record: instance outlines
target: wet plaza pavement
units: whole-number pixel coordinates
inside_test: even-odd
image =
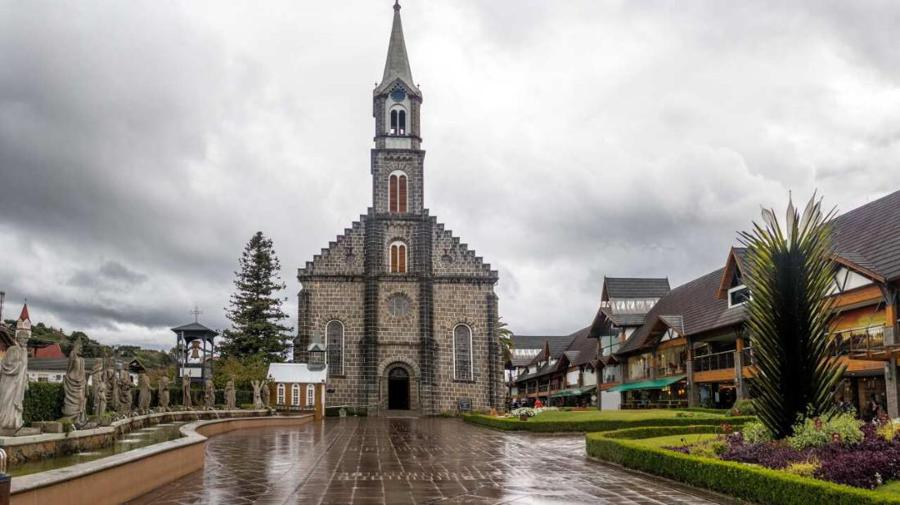
[[[583,436],[547,436],[499,432],[468,425],[456,419],[428,418],[329,419],[322,424],[308,424],[298,428],[275,428],[244,430],[215,437],[208,442],[205,469],[159,489],[131,503],[138,504],[342,504],[514,504],[673,504],[694,505],[718,503],[660,481],[638,475],[586,459]]]

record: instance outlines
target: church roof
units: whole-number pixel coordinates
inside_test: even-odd
[[[327,368],[323,368],[316,370],[311,370],[307,364],[303,363],[271,363],[269,366],[268,377],[276,383],[325,383],[327,378]]]
[[[406,48],[401,19],[399,1],[394,4],[394,15],[387,56],[383,77],[381,82],[375,90],[376,95],[386,92],[392,85],[396,79],[401,79],[407,86],[412,93],[420,96],[420,92],[414,83],[412,76]]]
[[[30,317],[27,304],[28,303],[24,304],[19,318],[18,321],[30,321]]]

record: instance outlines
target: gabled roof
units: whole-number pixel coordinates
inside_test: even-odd
[[[837,256],[878,280],[890,282],[900,279],[900,191],[896,191],[888,195],[842,214],[834,219],[833,245]]]
[[[693,335],[738,324],[744,320],[745,312],[743,306],[728,308],[728,300],[717,298],[717,294],[724,268],[721,268],[675,288],[667,295],[658,301],[648,314],[646,323],[633,332],[616,354],[626,354],[640,349],[650,342],[650,336],[659,320],[668,325],[677,324],[680,316],[684,336]]]
[[[668,293],[670,289],[668,278],[624,278],[604,277],[604,300],[619,299],[641,299],[660,298]]]
[[[312,370],[304,363],[270,363],[268,371],[268,377],[276,383],[325,383],[327,378],[327,366],[320,369]]]
[[[593,366],[597,356],[598,347],[595,339],[590,338],[590,327],[586,327],[572,334],[573,340],[564,352],[570,366],[577,366],[589,364]]]
[[[727,293],[730,288],[730,283],[736,271],[743,277],[745,269],[744,265],[746,253],[746,248],[742,247],[732,247],[729,251],[719,288],[717,292],[717,297],[724,299],[727,297]]]
[[[545,359],[544,353],[545,345],[549,348],[549,353],[550,357],[557,357],[567,348],[574,338],[574,335],[556,336],[513,335],[513,349],[540,349],[541,351],[530,360],[529,363],[536,358]]]
[[[213,337],[218,335],[218,333],[211,329],[197,322],[194,322],[174,328],[170,330],[179,335],[183,333],[188,337],[193,336],[197,337],[201,336],[206,337]]]
[[[30,321],[30,317],[28,309],[27,303],[25,303],[20,314],[18,321]]]

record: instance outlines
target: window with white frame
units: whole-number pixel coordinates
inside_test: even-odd
[[[390,112],[390,135],[406,135],[406,130],[407,114],[405,108],[400,105],[394,105]]]
[[[751,296],[749,288],[742,284],[729,289],[728,292],[728,304],[729,308],[741,305],[750,300]]]
[[[306,388],[306,407],[312,407],[315,402],[315,386],[312,384],[308,384]]]
[[[300,406],[300,388],[299,384],[293,384],[291,388],[291,406]]]
[[[472,332],[470,328],[463,324],[455,326],[453,334],[454,336],[453,341],[454,371],[456,380],[470,381],[473,377],[472,342]]]
[[[389,212],[394,213],[403,213],[407,212],[408,199],[407,182],[407,175],[401,171],[395,171],[390,174],[388,183],[389,185],[388,191],[389,197]]]
[[[390,273],[407,273],[408,256],[407,247],[405,243],[401,241],[393,241],[390,246]]]
[[[277,389],[277,399],[276,403],[279,405],[284,405],[285,403],[285,385],[283,384],[278,384]]]
[[[328,372],[329,376],[343,376],[344,325],[339,321],[334,320],[327,323],[326,330],[327,345],[326,343]]]

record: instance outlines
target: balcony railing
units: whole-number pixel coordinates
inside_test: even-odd
[[[695,357],[694,362],[694,372],[700,372],[732,368],[733,369],[735,365],[735,351],[727,351]]]
[[[686,371],[684,363],[674,363],[663,366],[657,367],[656,372],[656,376],[659,377],[684,374]]]
[[[880,325],[866,327],[849,329],[840,331],[833,334],[831,345],[835,356],[841,356],[874,352],[884,350],[884,327]]]

